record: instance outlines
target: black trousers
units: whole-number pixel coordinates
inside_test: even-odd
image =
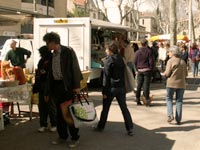
[[[40,118],[40,126],[43,127],[47,127],[48,125],[47,123],[48,117],[49,115],[51,126],[51,127],[55,127],[57,123],[56,122],[56,109],[53,99],[50,97],[48,102],[45,102],[44,97],[44,92],[42,91],[43,92],[39,92],[39,105],[38,103]]]
[[[65,89],[64,84],[62,80],[58,80],[60,81],[54,81],[53,92],[53,98],[55,102],[57,111],[57,130],[58,134],[61,139],[67,139],[69,135],[68,133],[70,133],[71,137],[71,140],[78,140],[79,138],[79,134],[78,136],[79,129],[78,129],[74,127],[69,127],[65,121],[62,115],[60,104],[68,100],[71,100],[74,96],[73,92],[67,92]]]
[[[98,124],[98,128],[103,129],[104,129],[106,124],[110,107],[112,102],[115,96],[119,105],[123,116],[126,129],[128,131],[133,129],[133,122],[129,111],[127,107],[126,100],[126,96],[124,88],[111,88],[110,91],[110,93],[106,94],[107,98],[104,98],[103,101],[103,108],[101,113],[100,120]]]
[[[140,101],[142,86],[143,88],[143,93],[147,101],[150,100],[149,96],[150,92],[150,88],[151,76],[151,72],[149,71],[147,72],[139,72],[137,78],[137,82],[138,86],[137,84],[136,100],[139,101]]]

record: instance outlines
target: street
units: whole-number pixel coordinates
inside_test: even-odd
[[[80,128],[80,145],[73,149],[82,150],[109,150],[113,149],[118,150],[190,150],[188,149],[199,150],[200,144],[200,121],[199,117],[200,109],[200,93],[199,84],[200,78],[194,79],[189,78],[188,81],[187,89],[184,96],[182,125],[176,125],[175,121],[171,124],[167,123],[165,96],[166,92],[164,83],[153,83],[151,86],[151,94],[153,94],[153,98],[152,107],[136,106],[135,97],[133,93],[129,93],[127,96],[127,104],[132,116],[134,124],[135,135],[131,137],[127,135],[124,124],[122,115],[119,107],[115,99],[113,102],[110,110],[107,124],[105,129],[102,133],[93,131],[92,127]],[[15,149],[20,150],[64,150],[69,149],[66,144],[55,146],[51,144],[51,141],[57,138],[57,133],[52,133],[47,131],[43,133],[38,133],[37,130],[39,126],[39,122],[37,105],[34,105],[33,110],[33,120],[29,121],[27,113],[20,117],[14,116],[11,119],[11,124],[6,126],[4,131],[0,131],[0,144],[2,150],[11,150]],[[98,115],[99,116],[102,108],[101,93],[100,89],[90,89],[89,98],[94,101]],[[28,110],[28,106],[21,106],[21,109]],[[15,107],[15,114],[17,114],[17,110]]]

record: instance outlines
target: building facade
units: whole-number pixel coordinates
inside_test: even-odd
[[[0,26],[1,24],[0,33],[0,46],[6,38],[7,39],[23,33],[33,33],[33,18],[36,17],[66,17],[66,10],[67,0],[11,0],[8,1],[4,0],[0,0]]]
[[[159,34],[158,33],[158,27],[157,23],[156,18],[155,18],[151,15],[147,15],[141,14],[143,15],[140,15],[139,23],[140,25],[145,27],[146,28],[146,32],[148,32],[147,36],[149,37],[155,35]]]

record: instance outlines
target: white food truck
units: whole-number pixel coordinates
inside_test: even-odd
[[[49,32],[55,32],[59,34],[61,38],[61,44],[72,47],[76,52],[81,70],[85,70],[89,69],[91,72],[89,79],[94,79],[99,78],[102,70],[103,64],[101,60],[105,55],[105,51],[104,44],[112,40],[116,40],[121,41],[127,38],[130,28],[126,26],[119,25],[108,22],[103,21],[84,17],[85,18],[34,18],[34,45],[35,49],[34,56],[34,66],[36,66],[40,58],[37,50],[45,44],[43,40],[44,35]]]

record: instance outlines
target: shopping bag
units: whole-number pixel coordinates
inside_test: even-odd
[[[133,74],[128,66],[125,64],[124,74],[125,82],[125,89],[126,93],[128,93],[134,91],[135,91],[136,87],[136,82],[133,76]]]
[[[69,106],[69,110],[71,114],[72,118],[74,122],[74,126],[77,128],[83,127],[85,126],[89,126],[97,124],[98,120],[96,112],[94,105],[94,104],[91,100],[87,100],[87,98],[83,95],[77,95],[78,101],[74,102]]]

